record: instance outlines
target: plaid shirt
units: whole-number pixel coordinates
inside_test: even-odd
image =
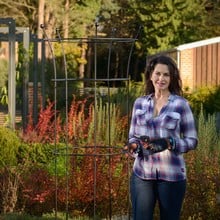
[[[183,97],[175,95],[169,95],[168,102],[161,110],[158,116],[154,117],[154,105],[153,94],[137,98],[134,104],[133,109],[129,134],[129,143],[138,142],[138,139],[134,136],[140,136],[145,135],[151,138],[165,138],[172,137],[175,141],[176,145],[174,151],[168,150],[146,156],[138,156],[138,154],[134,154],[135,159],[133,167],[133,170],[136,175],[143,179],[159,179],[169,181],[180,181],[186,179],[186,169],[183,154],[196,148],[198,140],[197,139],[197,133],[194,118],[190,107],[187,101]]]

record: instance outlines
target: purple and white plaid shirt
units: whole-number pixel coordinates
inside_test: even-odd
[[[153,98],[154,94],[143,96],[136,99],[133,108],[129,136],[129,143],[138,142],[138,139],[134,136],[140,136],[145,135],[151,138],[165,138],[172,137],[176,143],[176,147],[174,151],[168,150],[142,157],[136,154],[134,155],[135,159],[133,167],[133,170],[136,175],[143,179],[159,179],[169,181],[180,181],[186,179],[186,169],[183,154],[196,148],[198,140],[197,137],[197,132],[193,115],[187,100],[180,96],[174,95],[169,96],[167,105],[164,106],[158,116],[154,117],[154,102]]]

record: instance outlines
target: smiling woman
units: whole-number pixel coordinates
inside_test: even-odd
[[[183,154],[196,148],[197,144],[197,133],[195,125],[194,118],[189,105],[187,101],[181,96],[182,92],[181,81],[179,71],[175,62],[170,57],[161,55],[153,58],[148,64],[145,76],[146,78],[146,95],[138,98],[134,103],[129,133],[129,145],[125,147],[128,148],[130,155],[135,158],[131,180],[130,188],[134,220],[152,220],[154,212],[155,205],[157,201],[159,202],[160,214],[160,220],[174,219],[177,220],[179,219],[186,188],[186,169]],[[144,139],[140,137],[148,137]]]

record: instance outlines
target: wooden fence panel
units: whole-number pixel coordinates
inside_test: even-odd
[[[212,44],[194,48],[194,53],[195,65],[193,69],[194,79],[195,80],[194,85],[196,85],[196,87],[207,86],[213,86],[220,85],[220,43],[214,43],[216,44]]]

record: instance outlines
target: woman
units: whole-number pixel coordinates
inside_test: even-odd
[[[160,216],[160,220],[176,220],[180,219],[180,214],[186,188],[186,169],[183,154],[196,148],[197,144],[197,132],[192,112],[188,103],[182,96],[181,81],[179,71],[175,62],[169,56],[160,55],[152,59],[146,69],[146,95],[136,99],[133,108],[130,128],[129,133],[129,143],[127,147],[129,151],[135,158],[131,180],[130,188],[133,213],[133,220],[152,220],[156,202],[159,202]]]

